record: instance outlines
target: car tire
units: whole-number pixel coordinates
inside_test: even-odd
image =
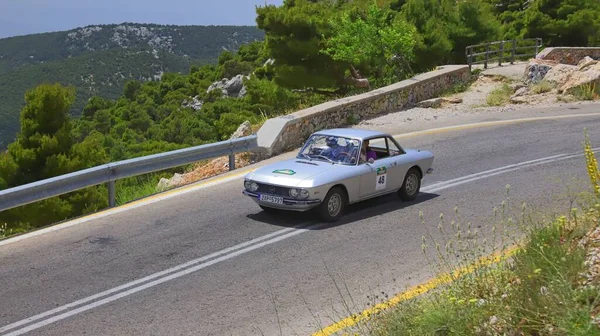
[[[417,168],[412,167],[407,173],[404,179],[403,183],[401,187],[398,191],[398,194],[403,201],[410,201],[415,200],[420,191],[421,183],[421,176]]]
[[[329,191],[323,201],[317,209],[319,215],[321,219],[327,222],[334,222],[343,216],[347,205],[347,196],[343,188],[339,187],[332,187]]]

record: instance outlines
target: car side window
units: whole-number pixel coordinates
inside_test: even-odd
[[[390,137],[386,137],[387,143],[387,147],[389,151],[389,156],[395,156],[401,154],[403,154],[403,152],[394,142]]]
[[[376,155],[374,159],[376,161],[382,158],[389,156],[388,150],[386,141],[387,142],[385,137],[382,137],[378,138],[374,138],[369,140],[369,149],[375,152]]]

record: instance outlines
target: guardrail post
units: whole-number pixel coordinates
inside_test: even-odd
[[[484,69],[486,69],[488,68],[489,52],[490,48],[490,44],[489,41],[486,45],[486,49],[484,65]]]
[[[501,66],[502,64],[504,53],[504,41],[501,41],[500,48],[500,52],[499,50],[500,54],[498,64],[498,66]]]
[[[472,47],[470,46],[466,48],[466,50],[467,62],[469,67],[469,71],[472,71]]]
[[[115,182],[116,181],[112,180],[107,183],[108,187],[108,193],[109,207],[111,207],[111,208],[115,206],[116,190],[115,186]]]
[[[510,64],[514,64],[516,52],[516,39],[513,39],[512,42],[511,59]]]
[[[235,169],[235,154],[230,154],[229,157],[229,169],[230,171]]]

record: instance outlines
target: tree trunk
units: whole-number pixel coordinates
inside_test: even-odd
[[[371,90],[369,81],[365,78],[362,78],[359,73],[354,67],[353,65],[350,65],[350,69],[351,75],[345,79],[345,82],[359,88],[368,88],[368,90]]]

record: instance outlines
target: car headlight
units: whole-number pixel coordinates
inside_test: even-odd
[[[301,199],[305,199],[309,197],[309,193],[308,190],[302,189],[300,191],[300,197]]]
[[[255,192],[258,190],[258,184],[256,182],[250,181],[245,181],[244,184],[245,188],[250,191]]]
[[[308,190],[292,188],[292,189],[289,190],[289,195],[294,198],[304,199],[308,198],[309,194]]]

